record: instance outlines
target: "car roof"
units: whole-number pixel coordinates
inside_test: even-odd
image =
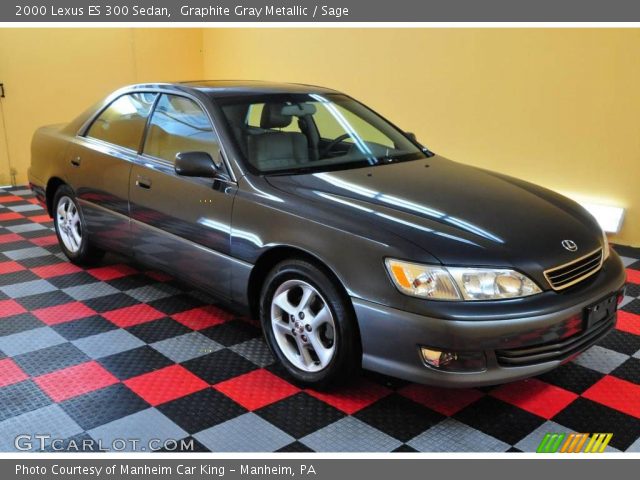
[[[295,83],[273,82],[254,80],[199,80],[195,81],[184,81],[171,83],[153,84],[148,83],[133,85],[134,89],[141,88],[158,87],[169,88],[174,87],[178,89],[187,87],[195,89],[216,97],[253,94],[313,93],[337,93],[336,91],[328,88],[318,86]]]

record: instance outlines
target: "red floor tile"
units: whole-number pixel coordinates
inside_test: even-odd
[[[71,303],[42,308],[32,311],[32,314],[48,325],[54,325],[94,315],[97,313],[92,309],[80,302]]]
[[[53,245],[58,243],[58,240],[56,235],[48,235],[46,236],[29,239],[30,242],[36,245],[41,246],[48,246]]]
[[[81,268],[69,262],[63,262],[51,265],[47,265],[31,269],[31,271],[37,275],[42,278],[48,278],[79,272],[83,270]]]
[[[306,390],[308,394],[348,414],[352,414],[372,404],[391,393],[391,390],[379,384],[360,378],[354,383],[344,386],[331,392],[321,392],[310,389]]]
[[[402,395],[435,411],[447,416],[451,416],[484,396],[481,391],[474,389],[450,389],[434,387],[416,384],[411,384],[397,391]]]
[[[26,309],[12,299],[6,300],[0,300],[0,318],[15,315],[26,312]]]
[[[612,376],[605,376],[582,394],[583,397],[602,404],[640,419],[640,385],[635,384]]]
[[[626,269],[627,275],[627,281],[631,283],[640,284],[640,270],[637,270],[628,268]]]
[[[45,215],[31,216],[33,217],[27,217],[30,221],[38,223],[41,223],[52,222],[53,220],[54,219],[47,214],[43,214]]]
[[[139,304],[123,308],[102,313],[101,315],[119,327],[124,328],[144,323],[167,316],[165,314],[146,304]]]
[[[171,317],[182,324],[194,330],[199,330],[231,320],[234,316],[230,313],[210,305],[206,306],[198,307],[187,311],[172,315]]]
[[[87,393],[118,383],[118,379],[115,377],[95,361],[85,363],[57,371],[35,378],[34,381],[53,401],[60,402]]]
[[[6,195],[0,195],[0,204],[12,203],[15,202],[21,201],[25,200],[22,197],[14,195],[8,194]]]
[[[20,219],[24,217],[20,214],[15,212],[7,212],[5,213],[1,213],[0,216],[0,221],[4,221]]]
[[[618,320],[616,326],[617,329],[636,335],[640,335],[640,315],[620,310],[618,313]]]
[[[24,267],[17,262],[13,261],[7,261],[3,262],[0,262],[0,274],[12,273],[18,271],[25,270],[25,267]]]
[[[0,237],[0,244],[1,244],[13,242],[24,240],[22,239],[24,238],[17,234],[13,233],[10,233],[6,234],[1,234]]]
[[[249,410],[254,410],[283,399],[299,392],[300,389],[280,378],[263,369],[260,369],[225,381],[214,385],[215,389],[221,392]]]
[[[180,365],[174,365],[168,367],[138,376],[124,381],[125,385],[150,404],[154,406],[182,397],[203,389],[209,387],[207,383]]]
[[[579,395],[556,386],[545,383],[535,378],[529,379],[506,384],[498,387],[490,392],[492,396],[529,412],[545,418],[550,419],[565,408],[576,399]]]
[[[7,359],[0,360],[0,388],[26,380],[29,376],[24,372],[22,371],[18,365],[9,358],[5,358]]]
[[[119,278],[137,273],[137,270],[127,265],[121,264],[107,266],[95,268],[87,270],[87,272],[95,277],[100,280],[105,281],[111,280]]]

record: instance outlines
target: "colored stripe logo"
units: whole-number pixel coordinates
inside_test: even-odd
[[[613,435],[612,433],[596,433],[592,434],[584,433],[573,433],[569,434],[561,433],[546,433],[536,451],[536,453],[603,453],[610,441]]]

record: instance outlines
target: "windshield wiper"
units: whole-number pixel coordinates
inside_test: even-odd
[[[281,176],[288,175],[297,174],[314,173],[323,169],[320,167],[299,167],[301,168],[271,172],[265,172],[264,175],[267,176]]]

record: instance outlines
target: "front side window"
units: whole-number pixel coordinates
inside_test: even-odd
[[[156,93],[133,93],[120,96],[115,100],[96,118],[87,132],[87,136],[93,138],[136,151],[138,151],[147,119],[156,96]]]
[[[363,167],[426,158],[428,153],[408,139],[403,133],[366,107],[353,99],[341,94],[257,94],[217,98],[229,128],[249,165],[262,174],[283,174],[335,170]]]
[[[218,157],[219,143],[208,117],[196,102],[188,98],[175,95],[162,94],[153,112],[147,133],[143,153],[158,158],[174,163],[177,153],[184,152],[192,152],[196,151],[209,153],[214,160]]]

